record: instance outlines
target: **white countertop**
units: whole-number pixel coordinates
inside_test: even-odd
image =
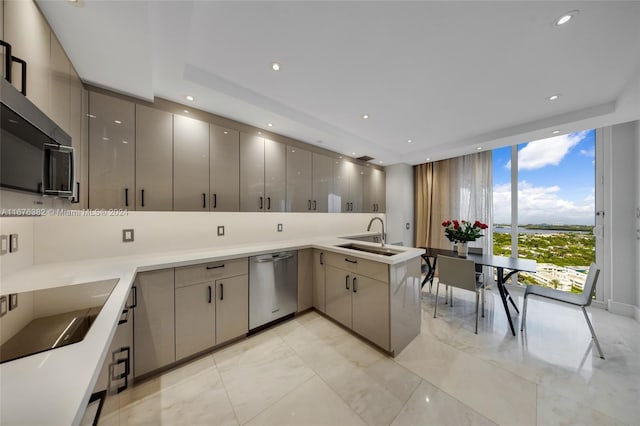
[[[325,249],[389,264],[400,263],[419,256],[424,250],[407,247],[387,246],[402,253],[391,256],[386,256],[351,250],[335,246],[349,243],[380,248],[380,244],[336,238],[319,238],[248,244],[220,248],[156,253],[127,257],[119,257],[34,265],[2,278],[2,293],[7,294],[112,279],[120,279],[118,283],[82,342],[0,364],[0,425],[78,424],[81,420],[117,326],[118,321],[137,272],[209,262],[286,250],[312,248]]]

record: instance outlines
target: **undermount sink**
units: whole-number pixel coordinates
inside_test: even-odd
[[[392,256],[403,252],[401,251],[384,247],[374,247],[356,244],[352,243],[347,244],[340,245],[336,247],[339,247],[354,250],[366,252],[379,255],[388,256]]]

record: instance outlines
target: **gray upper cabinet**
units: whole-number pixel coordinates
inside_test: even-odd
[[[132,102],[94,92],[89,92],[89,207],[93,209],[110,209],[117,208],[135,210],[135,108]]]
[[[173,209],[173,118],[171,113],[136,104],[136,159],[135,163],[136,205],[136,210],[159,211],[169,211]]]
[[[370,166],[364,168],[364,182],[363,205],[363,212],[368,212],[379,213],[385,212],[386,206],[386,191],[385,172]]]
[[[346,160],[334,160],[333,193],[335,198],[330,205],[330,212],[361,212],[363,200],[363,178],[364,172],[362,166],[356,164]]]
[[[264,211],[266,203],[264,191],[265,164],[264,159],[264,138],[258,135],[253,135],[244,133],[240,133],[240,211],[253,212]]]
[[[286,186],[286,211],[299,212],[305,212],[312,211],[314,206],[312,198],[312,155],[310,151],[291,146],[287,146],[286,151],[286,161],[287,159],[286,170],[287,179]]]
[[[174,165],[173,188],[174,211],[209,211],[209,184],[210,180],[209,173],[209,123],[178,115],[174,115],[174,142],[173,157]]]
[[[239,186],[240,168],[239,132],[211,124],[210,127],[210,189],[211,193],[210,206],[210,211],[217,211],[228,212],[239,211],[240,195]]]
[[[330,157],[320,154],[312,153],[312,210],[315,212],[328,212],[329,210],[330,199],[333,188],[333,164],[334,160]]]
[[[265,175],[264,179],[265,185],[266,207],[265,211],[281,212],[285,212],[286,188],[286,145],[267,139],[264,140]]]

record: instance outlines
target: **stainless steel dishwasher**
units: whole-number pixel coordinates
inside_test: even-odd
[[[295,313],[297,309],[297,251],[287,251],[250,257],[249,282],[249,329],[253,330],[271,322]]]

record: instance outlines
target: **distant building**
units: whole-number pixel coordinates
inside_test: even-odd
[[[537,266],[537,274],[525,274],[540,284],[547,287],[556,288],[557,283],[557,290],[570,291],[573,287],[582,291],[587,275],[587,270],[583,267],[566,267],[545,263],[539,263]]]

